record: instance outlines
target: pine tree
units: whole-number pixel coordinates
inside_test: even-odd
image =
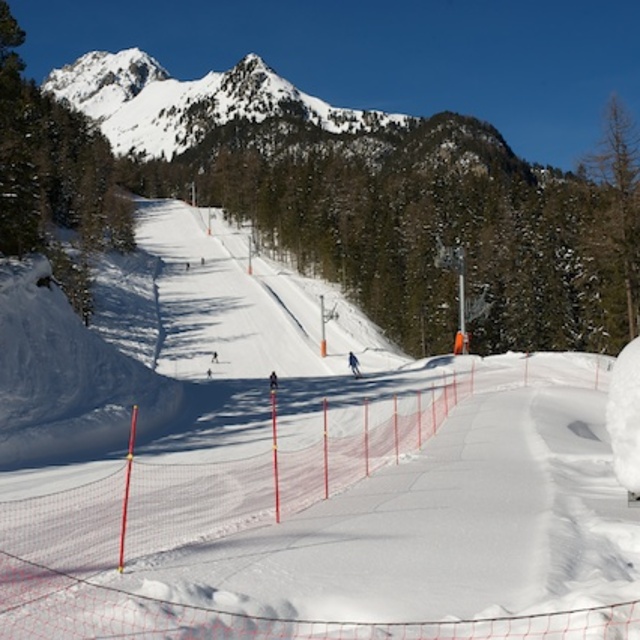
[[[27,95],[20,74],[25,65],[13,49],[23,44],[25,35],[11,14],[7,3],[0,0],[0,206],[0,252],[21,256],[39,246],[38,216],[36,210],[36,198],[33,183],[33,167],[30,156],[29,135],[33,114],[25,99]]]

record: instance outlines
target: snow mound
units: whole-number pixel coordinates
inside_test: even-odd
[[[139,428],[141,435],[166,422],[167,416],[175,415],[181,405],[183,391],[180,383],[155,374],[139,362],[126,356],[85,327],[52,277],[50,263],[42,256],[33,256],[23,261],[0,259],[0,351],[3,365],[0,370],[0,468],[23,466],[37,462],[66,463],[80,455],[95,454],[127,446],[132,406],[137,405],[141,407]]]
[[[629,491],[636,493],[640,493],[640,338],[636,338],[622,350],[613,367],[607,409],[607,428],[609,432],[614,456],[614,470],[619,483]]]

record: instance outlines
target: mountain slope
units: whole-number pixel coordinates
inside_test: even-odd
[[[332,285],[301,276],[284,266],[252,252],[249,275],[250,228],[237,229],[225,222],[222,210],[191,207],[180,201],[140,200],[138,242],[143,251],[158,258],[153,283],[162,307],[156,320],[148,321],[148,328],[156,327],[157,344],[147,340],[146,352],[129,352],[144,362],[152,362],[159,373],[190,380],[203,381],[209,368],[213,369],[214,379],[254,379],[265,381],[273,368],[283,377],[347,375],[347,353],[352,350],[360,353],[365,371],[394,369],[409,362],[408,358],[386,340],[378,329]],[[106,298],[118,300],[117,314],[127,314],[120,295],[103,288],[96,316],[97,328],[111,324],[117,312],[107,313]],[[328,347],[327,358],[320,357],[320,344],[322,339],[321,306],[324,302],[327,317],[324,329]],[[219,353],[219,363],[211,368],[212,351]],[[138,313],[139,301],[134,302],[131,317]],[[188,308],[184,305],[185,298],[195,302]],[[98,272],[98,286],[106,287]],[[113,274],[107,274],[108,280],[113,284]],[[127,337],[122,331],[119,339]]]
[[[233,68],[223,73],[211,72],[200,80],[183,82],[174,79],[152,58],[138,49],[130,49],[114,54],[99,52],[88,53],[72,64],[53,71],[43,83],[42,90],[53,95],[100,122],[102,130],[111,143],[116,154],[123,155],[133,150],[136,154],[154,158],[169,158],[197,144],[208,131],[238,118],[259,122],[267,118],[294,115],[331,133],[353,133],[371,131],[392,125],[403,127],[415,119],[408,116],[333,107],[320,99],[304,93],[279,76],[256,54],[248,54]]]
[[[409,362],[338,290],[322,282],[301,278],[285,268],[253,255],[253,276],[247,273],[249,230],[236,230],[225,222],[219,210],[194,209],[178,201],[140,201],[138,241],[142,249],[130,256],[109,255],[95,265],[96,293],[95,325],[86,329],[51,276],[51,269],[46,259],[0,260],[0,335],[3,363],[0,374],[0,469],[44,463],[62,464],[74,459],[101,456],[126,447],[132,406],[140,406],[140,442],[197,422],[199,416],[212,416],[233,395],[265,387],[270,372],[275,368],[284,381],[292,378],[339,376],[338,386],[348,374],[347,353],[353,349],[360,356],[365,372],[394,369]],[[320,358],[321,324],[321,294],[332,317],[325,326],[329,348],[328,358]],[[219,363],[211,363],[212,351],[219,352]]]
[[[132,48],[113,54],[97,51],[87,53],[71,64],[59,69],[54,69],[45,80],[42,88],[55,95],[57,99],[65,102],[90,117],[99,121],[109,117],[123,104],[132,99],[151,83],[168,79],[169,74],[157,61],[137,48]]]

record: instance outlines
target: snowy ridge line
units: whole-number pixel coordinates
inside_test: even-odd
[[[303,113],[305,118],[324,130],[336,133],[370,132],[383,127],[407,127],[418,119],[409,115],[387,113],[379,110],[362,110],[331,106],[319,98],[306,94],[278,75],[256,54],[250,53],[229,70],[222,72],[211,71],[198,80],[180,81],[174,78],[153,58],[136,47],[115,53],[91,51],[69,65],[52,71],[43,84],[43,90],[52,93],[59,100],[65,100],[97,122],[117,155],[125,154],[133,148],[147,156],[170,158],[194,145],[213,126],[221,126],[235,118],[259,122],[269,117],[286,115],[293,105]],[[206,111],[195,124],[190,113],[195,104]]]

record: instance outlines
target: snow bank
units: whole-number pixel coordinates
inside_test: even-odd
[[[64,294],[51,278],[51,267],[46,259],[36,256],[20,262],[15,260],[0,260],[0,351],[2,358],[0,373],[0,468],[43,462],[64,463],[81,456],[96,455],[127,446],[132,405],[140,406],[139,433],[144,434],[165,423],[181,407],[183,391],[181,384],[153,373],[142,364],[122,354],[86,328],[72,309]]]
[[[640,494],[640,337],[628,344],[619,355],[613,367],[607,406],[607,428],[609,432],[614,456],[614,470],[619,483],[629,491]]]

